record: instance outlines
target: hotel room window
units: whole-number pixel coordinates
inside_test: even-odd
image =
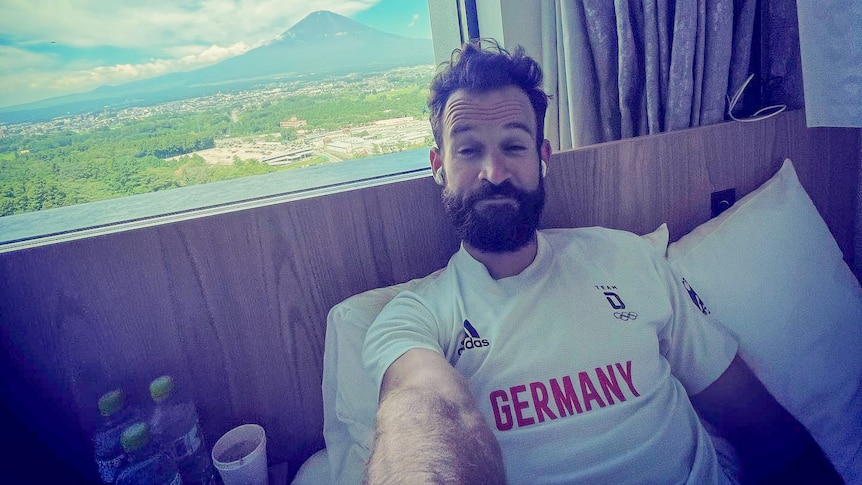
[[[261,0],[191,2],[109,3],[100,0],[72,7],[45,8],[37,3],[8,3],[0,6],[0,200],[0,244],[101,229],[130,221],[152,221],[169,215],[195,217],[202,210],[228,210],[239,201],[267,201],[272,198],[396,174],[425,174],[428,148],[433,142],[426,107],[427,87],[436,67],[428,0],[346,0],[269,2]]]

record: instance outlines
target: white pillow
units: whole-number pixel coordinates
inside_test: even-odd
[[[325,341],[323,378],[324,434],[332,475],[332,482],[340,485],[360,483],[369,457],[377,406],[378,390],[369,376],[365,373],[361,355],[367,329],[386,304],[399,293],[415,286],[427,279],[435,277],[442,269],[427,276],[392,286],[374,289],[353,296],[334,306],[328,314]]]
[[[709,310],[740,341],[739,353],[776,399],[808,429],[849,485],[862,483],[862,302],[862,289],[843,259],[840,249],[799,181],[790,160],[786,160],[779,172],[764,184],[717,217],[705,223],[668,247],[668,263],[697,291]]]

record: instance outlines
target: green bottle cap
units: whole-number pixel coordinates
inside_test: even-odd
[[[148,444],[150,439],[148,427],[146,423],[142,422],[137,422],[125,429],[121,435],[120,440],[122,446],[125,451],[129,453],[139,450]]]
[[[157,402],[161,402],[171,396],[174,390],[174,382],[172,377],[168,375],[163,375],[153,380],[150,385],[150,394],[153,400]]]
[[[101,415],[105,417],[109,417],[122,409],[124,404],[125,397],[124,392],[120,389],[116,389],[103,394],[98,401],[98,405]]]

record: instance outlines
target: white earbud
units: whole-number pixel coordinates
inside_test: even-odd
[[[442,165],[433,173],[433,178],[436,183],[441,186],[445,186],[445,178]]]
[[[547,163],[543,160],[542,159],[540,163],[541,171],[541,177],[544,178],[546,177],[548,171],[548,167]]]

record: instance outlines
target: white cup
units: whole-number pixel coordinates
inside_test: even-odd
[[[268,473],[266,449],[266,437],[264,429],[256,424],[243,424],[230,430],[220,437],[213,446],[212,453],[213,464],[218,471],[225,485],[268,485]]]

